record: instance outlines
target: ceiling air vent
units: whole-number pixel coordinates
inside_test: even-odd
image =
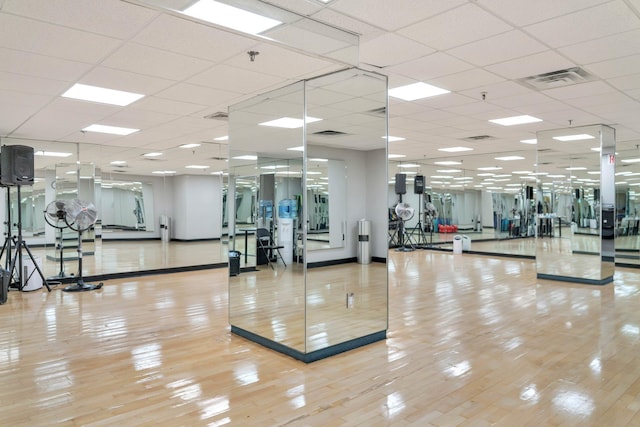
[[[462,139],[468,141],[476,141],[491,140],[495,139],[495,138],[489,135],[478,135],[476,136],[466,137]]]
[[[227,160],[227,157],[210,157],[210,160],[225,161]]]
[[[203,117],[206,119],[221,120],[228,120],[228,113],[222,112],[217,112]]]
[[[368,113],[379,115],[383,115],[386,114],[386,107],[384,106],[382,107],[376,108],[368,111]]]
[[[565,69],[527,77],[518,80],[518,81],[528,87],[538,90],[544,90],[567,86],[586,82],[594,80],[594,77],[580,67],[573,67],[571,68]]]
[[[325,131],[320,131],[312,133],[315,135],[324,136],[337,136],[346,135],[346,133],[338,131],[332,130],[323,130]]]

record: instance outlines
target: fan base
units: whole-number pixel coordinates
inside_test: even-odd
[[[83,282],[79,282],[79,283],[74,284],[67,287],[63,289],[63,291],[68,292],[81,292],[88,291],[97,290],[102,288],[103,284],[102,282],[98,284],[88,284]]]

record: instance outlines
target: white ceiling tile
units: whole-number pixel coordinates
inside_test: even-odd
[[[225,104],[238,97],[237,93],[201,86],[184,83],[180,83],[168,89],[158,93],[156,97],[179,101],[190,104],[210,105],[212,103],[221,104]]]
[[[0,48],[0,71],[4,71],[24,75],[70,82],[75,81],[90,69],[91,65],[85,63],[70,61],[49,56],[14,50]]]
[[[467,63],[442,52],[437,52],[419,59],[395,66],[385,68],[394,73],[417,80],[427,81],[433,78],[456,73],[474,68],[471,64]],[[391,76],[391,82],[395,84],[391,88],[401,84],[405,84],[409,82],[398,82],[399,84],[393,82],[395,76]]]
[[[474,42],[448,50],[447,53],[478,66],[484,66],[509,60],[524,57],[547,50],[546,46],[519,30],[513,30],[505,33]]]
[[[10,13],[56,24],[62,26],[122,39],[127,39],[134,35],[142,27],[152,20],[159,13],[146,8],[123,2],[102,1],[97,3],[77,0],[57,0],[53,1],[25,0],[4,0],[3,10]]]
[[[525,95],[533,91],[520,84],[510,81],[503,81],[498,83],[484,85],[474,89],[463,91],[459,91],[459,93],[479,100],[482,99],[482,92],[485,92],[485,100],[491,102],[501,98]]]
[[[192,103],[190,102],[185,102],[154,96],[150,96],[141,99],[131,106],[134,108],[170,114],[181,115],[190,115],[199,111],[203,111],[206,109],[206,105]]]
[[[132,41],[148,46],[177,53],[214,62],[223,61],[240,53],[244,53],[257,43],[254,39],[237,35],[211,26],[196,24],[189,20],[175,16],[163,15],[138,34]]]
[[[506,20],[511,22],[518,26],[523,26],[581,10],[599,4],[607,2],[612,0],[538,0],[530,2],[522,2],[510,0],[482,0],[482,6],[490,11]]]
[[[385,29],[393,31],[406,26],[426,17],[433,16],[464,3],[464,0],[448,0],[445,2],[438,0],[411,0],[377,1],[373,2],[369,0],[336,0],[331,4],[331,8],[343,13]]]
[[[3,46],[34,53],[75,61],[94,63],[99,61],[116,48],[120,44],[118,40],[90,33],[44,23],[6,14],[0,14],[0,39]]]
[[[459,73],[432,79],[434,85],[453,91],[460,91],[473,88],[478,88],[504,81],[503,78],[482,69],[474,69]]]
[[[237,93],[246,94],[263,90],[281,81],[279,78],[261,73],[258,66],[256,71],[251,71],[226,65],[217,65],[188,79],[189,83]]]
[[[626,103],[633,103],[632,99],[624,93],[615,91],[617,92],[602,93],[596,96],[589,95],[587,96],[565,100],[565,103],[577,107],[591,111],[594,111],[597,106],[602,105],[614,104],[615,105],[623,105]]]
[[[270,0],[269,3],[284,9],[295,12],[299,14],[304,16],[312,14],[316,12],[321,9],[323,5],[319,3],[307,2],[302,2],[298,0]]]
[[[150,47],[132,43],[129,43],[119,49],[113,54],[106,58],[102,65],[109,67],[144,75],[149,75],[166,79],[175,80],[181,80],[204,70],[212,65],[212,63],[204,60],[174,53]]]
[[[312,16],[312,18],[316,19],[342,29],[348,29],[350,31],[359,35],[360,43],[364,42],[379,36],[385,33],[382,29],[369,23],[363,21],[355,17],[348,16],[335,10],[329,8],[325,8]]]
[[[577,64],[586,64],[638,54],[640,54],[640,29],[626,32],[561,48],[557,50],[567,57],[572,59]]]
[[[640,73],[636,74],[626,76],[609,79],[609,83],[618,89],[624,91],[638,89],[640,89]]]
[[[37,77],[26,76],[12,73],[0,72],[0,89],[11,90],[27,93],[55,96],[59,95],[64,92],[70,83],[63,81],[46,79]]]
[[[444,50],[481,39],[512,30],[512,26],[486,12],[474,4],[465,5],[399,30],[398,33],[439,50]],[[452,28],[458,28],[460,31],[451,31]]]
[[[640,73],[640,54],[632,55],[631,56],[594,63],[583,66],[584,69],[600,78],[605,79]]]
[[[487,70],[502,76],[508,79],[516,79],[563,69],[575,66],[575,64],[569,61],[560,55],[552,51],[546,51],[541,53],[530,55],[529,57],[517,59],[501,63],[492,65],[486,67]]]
[[[607,3],[567,15],[559,17],[540,23],[525,27],[525,30],[542,41],[555,48],[574,44],[640,28],[640,18],[631,12],[627,5],[619,1]]]
[[[365,63],[374,65],[378,67],[384,67],[401,63],[419,58],[434,52],[434,50],[422,44],[401,36],[392,33],[388,33],[382,36],[360,44],[360,61]]]
[[[553,102],[553,98],[551,98],[542,93],[531,90],[527,92],[512,96],[500,98],[490,101],[505,108],[521,109],[536,104],[541,104],[549,102]]]
[[[465,104],[475,102],[477,99],[469,97],[455,93],[450,93],[423,99],[416,101],[412,101],[419,104],[424,105],[430,108],[443,109],[452,106]],[[431,115],[435,112],[430,112]]]
[[[545,95],[549,96],[556,99],[563,100],[582,97],[587,95],[594,96],[609,93],[615,90],[602,81],[594,81],[585,83],[550,89],[543,91]]]

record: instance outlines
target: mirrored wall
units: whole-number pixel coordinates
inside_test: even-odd
[[[232,106],[229,115],[230,147],[229,187],[227,193],[228,240],[230,269],[229,287],[230,317],[233,332],[304,361],[309,362],[384,338],[387,326],[386,211],[383,190],[386,185],[386,155],[386,78],[363,70],[351,69],[297,83]],[[372,262],[358,262],[358,220],[370,220]]]

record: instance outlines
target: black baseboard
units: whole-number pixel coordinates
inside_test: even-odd
[[[588,279],[572,277],[564,276],[560,276],[548,274],[537,273],[537,278],[539,279],[559,281],[576,283],[592,285],[605,285],[609,283],[613,282],[613,276],[602,279],[597,280],[593,279]]]
[[[335,265],[345,264],[349,263],[353,263],[357,262],[357,257],[352,257],[354,258],[348,258],[332,260],[316,262],[311,263],[307,263],[307,269],[315,268],[324,267]]]
[[[386,330],[377,332],[366,336],[357,338],[325,348],[307,353],[302,352],[271,340],[241,328],[231,325],[231,332],[237,335],[268,348],[279,352],[306,363],[310,363],[357,348],[379,341],[386,339]]]

